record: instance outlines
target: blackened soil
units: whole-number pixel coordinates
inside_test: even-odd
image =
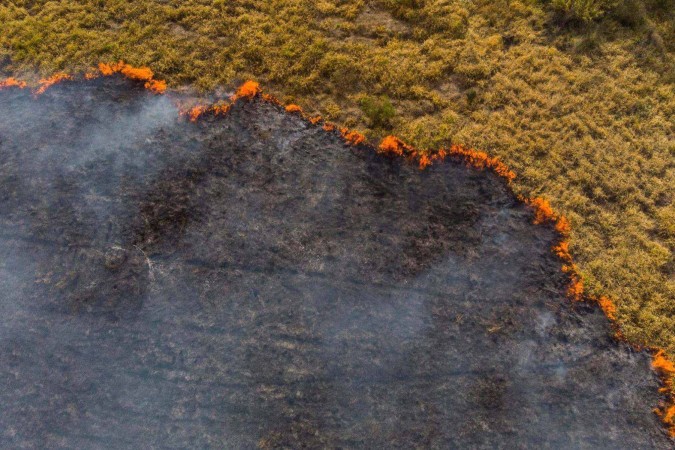
[[[205,447],[218,448],[288,447],[597,448],[668,448],[671,444],[651,410],[658,404],[658,384],[649,367],[649,358],[613,341],[608,323],[596,308],[571,305],[563,296],[566,280],[550,250],[557,237],[549,228],[531,225],[531,212],[512,197],[501,180],[450,161],[421,171],[407,162],[376,155],[371,149],[346,147],[338,137],[258,100],[238,102],[229,115],[190,123],[180,118],[168,98],[153,96],[136,84],[115,77],[79,83],[65,82],[36,99],[23,90],[7,90],[0,94],[0,440],[4,447],[91,448]]]

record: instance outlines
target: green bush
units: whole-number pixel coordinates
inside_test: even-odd
[[[396,116],[396,111],[389,98],[386,96],[375,97],[371,96],[363,96],[360,101],[360,107],[368,119],[372,128],[383,128],[391,125],[391,120]]]

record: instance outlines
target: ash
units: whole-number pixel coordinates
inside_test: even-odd
[[[403,160],[380,156],[367,147],[347,147],[340,138],[260,100],[239,101],[227,116],[204,116],[196,124],[182,119],[168,97],[151,95],[135,82],[112,77],[82,82],[63,82],[36,99],[29,92],[12,89],[0,93],[0,443],[4,447],[86,448],[425,447],[460,448],[668,448],[672,446],[652,410],[659,402],[658,383],[649,366],[649,357],[613,341],[609,324],[597,307],[570,304],[564,294],[567,280],[550,248],[558,239],[552,229],[532,225],[532,216],[496,176],[449,162],[421,170]]]

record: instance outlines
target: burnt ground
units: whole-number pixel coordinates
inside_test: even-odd
[[[567,281],[550,249],[557,237],[550,228],[531,225],[531,211],[515,200],[500,178],[450,162],[421,171],[404,161],[376,155],[371,149],[346,147],[339,138],[261,101],[240,101],[226,117],[206,117],[195,124],[179,119],[169,99],[147,93],[140,85],[116,77],[79,83],[63,82],[35,100],[27,91],[9,90],[0,93],[0,438],[3,447],[95,448],[200,447],[224,448],[287,447],[667,448],[672,445],[651,410],[658,404],[658,381],[650,370],[648,357],[612,340],[609,324],[597,308],[570,304],[563,295]]]

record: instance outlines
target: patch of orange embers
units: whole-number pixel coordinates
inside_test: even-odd
[[[0,81],[0,90],[6,88],[15,87],[21,89],[25,88],[28,84],[24,81],[22,81],[12,77],[8,78],[3,81]]]
[[[264,93],[263,92],[262,97],[265,102],[279,106],[281,106],[281,103],[277,98],[270,94]]]
[[[215,115],[223,115],[230,111],[231,105],[229,104],[223,103],[209,106],[203,105],[198,105],[193,107],[187,111],[182,113],[182,114],[187,116],[191,122],[196,122],[200,116],[208,112],[209,112]]]

